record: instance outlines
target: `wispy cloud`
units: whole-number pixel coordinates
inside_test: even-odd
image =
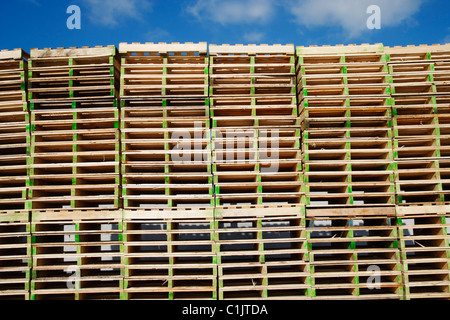
[[[187,12],[191,14],[200,20],[211,20],[223,25],[230,24],[264,23],[271,19],[273,15],[276,2],[276,0],[196,0],[195,2],[187,7]]]
[[[260,25],[280,18],[282,10],[293,18],[293,22],[301,28],[313,29],[319,27],[334,27],[337,34],[348,39],[361,37],[367,30],[367,19],[371,16],[367,12],[368,6],[375,5],[380,6],[382,28],[394,27],[404,23],[413,21],[413,17],[419,10],[421,6],[426,0],[283,0],[279,1],[275,0],[196,0],[187,5],[186,11],[201,21],[211,21],[224,26],[241,24],[250,25]],[[244,39],[248,40],[257,41],[260,32],[244,34]]]
[[[397,26],[409,19],[418,12],[424,0],[287,0],[284,7],[291,12],[295,17],[295,21],[299,24],[309,28],[325,26],[331,26],[341,30],[349,38],[355,38],[360,36],[367,30],[367,20],[370,15],[367,12],[367,8],[372,5],[378,5],[381,10],[381,15],[382,27],[390,27]]]
[[[266,33],[254,31],[256,32],[249,32],[244,34],[243,36],[245,41],[249,42],[250,43],[257,43],[263,40],[265,36],[265,34]]]
[[[440,44],[450,44],[450,27],[448,27],[447,30],[447,35],[443,38],[442,39],[440,42]]]
[[[159,28],[155,28],[157,29],[150,30],[144,35],[145,37],[145,42],[168,42],[171,37],[171,33],[166,30]]]
[[[152,9],[152,2],[148,0],[110,0],[106,1],[102,0],[82,0],[89,12],[89,18],[93,23],[109,27],[115,27],[123,19],[143,20],[143,13]]]
[[[24,1],[32,4],[37,6],[41,6],[41,3],[36,0],[22,0]]]

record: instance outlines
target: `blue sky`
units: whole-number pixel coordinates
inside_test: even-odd
[[[450,43],[450,1],[446,0],[178,0],[71,0],[16,0],[2,2],[2,9],[0,13],[0,49],[22,48],[28,51],[32,48],[78,47],[114,44],[118,46],[120,42],[207,42],[213,44],[279,43],[284,44],[292,43],[296,45],[324,45],[372,43],[383,43],[387,46],[417,44]],[[81,30],[69,30],[65,24],[70,15],[66,12],[69,5],[78,5],[81,10]],[[381,30],[368,30],[366,22],[369,16],[366,8],[371,5],[378,5],[381,10]]]

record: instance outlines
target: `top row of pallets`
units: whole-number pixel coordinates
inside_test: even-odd
[[[61,101],[84,101],[88,99],[107,99],[119,97],[123,100],[142,100],[157,99],[163,97],[189,99],[195,99],[200,97],[287,94],[292,93],[293,74],[295,74],[295,61],[298,56],[301,70],[309,81],[314,83],[314,76],[321,76],[333,74],[344,74],[351,85],[352,78],[359,77],[364,73],[367,79],[382,71],[387,61],[418,63],[422,61],[442,61],[450,58],[450,45],[422,46],[401,48],[397,47],[391,48],[380,45],[361,45],[326,47],[296,47],[292,45],[209,45],[205,43],[157,43],[133,44],[121,43],[118,51],[115,46],[87,48],[32,49],[29,58],[29,99],[31,103],[39,103]],[[410,65],[411,72],[421,66]],[[6,56],[7,52],[2,52],[2,56]],[[390,67],[396,70],[395,64]]]

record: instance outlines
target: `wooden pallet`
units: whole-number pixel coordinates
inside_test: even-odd
[[[77,299],[88,299],[89,294],[94,299],[118,299],[123,288],[123,282],[121,258],[123,253],[122,230],[122,215],[120,211],[89,210],[81,211],[32,211],[31,233],[32,239],[33,261],[31,285],[32,300],[53,299],[55,295]]]
[[[394,156],[397,163],[396,176],[398,203],[426,203],[430,202],[441,203],[446,201],[446,189],[443,184],[447,185],[446,180],[448,176],[446,168],[448,162],[447,139],[447,113],[449,106],[446,98],[427,97],[419,96],[408,98],[396,98],[393,108],[394,115],[393,120],[394,128]]]
[[[300,129],[262,129],[247,128],[243,129],[238,128],[234,129],[229,128],[225,129],[213,129],[213,141],[214,145],[213,154],[213,159],[214,163],[244,163],[252,161],[255,162],[281,162],[291,160],[301,161],[300,138]]]
[[[194,99],[187,97],[183,98],[174,96],[156,98],[140,100],[130,96],[122,102],[121,131],[122,176],[124,206],[126,209],[186,207],[206,207],[210,208],[214,205],[213,188],[211,169],[211,140],[209,110],[209,100],[200,96]],[[169,46],[176,50],[187,47]],[[199,55],[192,53],[193,57]]]
[[[352,98],[344,97],[335,97],[330,99],[316,98],[304,98],[299,106],[303,132],[302,137],[302,151],[303,157],[305,189],[308,207],[341,207],[362,205],[369,206],[389,206],[395,204],[395,195],[394,174],[395,166],[392,147],[392,101],[385,97]]]
[[[362,83],[367,82],[371,77],[375,78],[378,77],[379,81],[385,81],[385,79],[380,79],[380,75],[386,74],[387,69],[384,57],[380,55],[375,58],[367,56],[359,56],[360,59],[365,59],[365,62],[353,61],[346,61],[350,58],[349,56],[343,57],[320,57],[321,59],[315,62],[316,57],[309,57],[307,56],[299,57],[299,62],[297,64],[297,72],[299,77],[304,80],[303,84],[309,83],[318,85],[319,84],[343,84],[345,77],[354,82],[359,76]]]
[[[289,44],[285,45],[277,44],[270,45],[264,44],[257,45],[253,44],[246,45],[238,44],[234,45],[224,44],[220,45],[210,44],[209,47],[209,54],[213,56],[230,55],[237,55],[235,56],[244,55],[295,55],[295,49],[293,44]]]
[[[295,96],[296,92],[295,65],[294,47],[291,45],[284,46],[278,45],[271,46],[263,45],[259,46],[251,45],[247,46],[239,45],[232,46],[226,45],[219,46],[215,45],[210,45],[210,97],[232,97],[277,95],[290,96]]]
[[[29,180],[27,173],[26,156],[21,157],[1,156],[0,159],[1,164],[0,169],[1,178],[0,179],[0,210],[16,210],[25,209],[27,200],[27,184]]]
[[[396,176],[396,187],[397,201],[399,204],[444,203],[446,198],[446,192],[443,188],[443,183],[446,180],[441,180],[440,168],[439,161],[432,160],[412,161],[399,161],[397,165],[398,167],[395,174]]]
[[[390,94],[390,87],[386,84],[381,85],[366,85],[357,86],[359,85],[333,86],[329,86],[318,88],[311,87],[307,86],[303,87],[303,90],[301,94],[301,98],[311,97],[316,98],[321,98],[328,99],[338,97],[350,98],[379,97],[383,97],[387,98]]]
[[[351,130],[355,131],[351,136],[358,137],[371,136],[369,131],[373,131],[379,136],[376,130],[389,129],[392,127],[392,115],[391,100],[383,98],[355,99],[335,98],[337,99],[328,100],[313,98],[303,99],[300,105],[300,117],[302,121],[302,126],[305,131],[316,131],[319,133],[324,130],[332,131],[331,130],[339,131]],[[385,133],[384,137],[389,137],[388,133]],[[363,135],[363,131],[369,132]]]
[[[387,73],[388,72],[369,74],[364,73],[329,75],[323,74],[311,76],[303,75],[298,84],[298,90],[305,97],[350,96],[368,96],[387,95],[390,93],[389,86],[391,79]]]
[[[211,98],[211,118],[214,128],[237,128],[241,127],[264,128],[291,128],[300,126],[298,115],[296,98],[275,96],[271,97],[259,97],[253,98],[249,96],[248,97],[236,98],[219,97]]]
[[[302,98],[310,97],[317,98],[350,97],[365,97],[388,96],[390,93],[390,80],[386,62],[387,58],[382,45],[363,45],[361,46],[312,47],[307,48],[301,47],[297,47],[297,53],[298,59],[296,67],[298,80],[297,90]]]
[[[285,206],[225,207],[216,212],[216,226],[218,255],[219,285],[219,298],[224,300],[231,299],[284,299],[310,299],[311,293],[309,266],[307,257],[304,206]]]
[[[120,64],[115,46],[86,48],[32,49],[30,54],[28,88],[29,101],[33,103],[64,101],[93,101],[99,99],[113,99],[118,97],[118,91],[120,72]]]
[[[207,97],[209,81],[208,74],[209,61],[207,55],[207,43],[187,43],[183,44],[177,43],[168,44],[164,43],[155,44],[151,43],[140,44],[136,43],[131,44],[121,43],[119,49],[122,56],[121,89],[121,96],[123,100],[145,99],[149,99],[165,97],[186,99],[189,98]]]
[[[0,210],[23,210],[26,206],[28,177],[27,176],[27,165],[30,149],[29,119],[28,108],[26,93],[26,86],[28,62],[28,54],[21,49],[17,49],[12,51],[4,50],[0,52],[0,168]]]
[[[224,45],[220,46],[210,45],[210,88],[213,150],[212,155],[216,206],[221,207],[233,205],[249,205],[300,204],[303,200],[303,185],[301,179],[300,126],[296,104],[295,52],[293,45],[282,46],[252,45]]]
[[[0,299],[14,300],[12,299],[29,300],[29,295],[31,272],[30,272],[32,263],[31,256],[31,245],[30,222],[28,211],[9,211],[0,213]]]
[[[179,122],[183,128],[189,121],[194,122],[199,120],[203,121],[210,120],[209,109],[209,99],[200,99],[189,99],[183,100],[179,99],[129,100],[121,101],[121,121],[125,124],[129,122],[144,125],[145,123],[154,122],[173,121],[167,124],[175,125],[175,120],[179,121]]]
[[[210,176],[202,176],[198,175],[186,176],[171,176],[167,175],[162,177],[152,176],[143,177],[144,181],[134,178],[125,177],[126,181],[123,185],[123,190],[124,208],[159,208],[164,207],[168,208],[175,207],[204,207],[209,208],[213,207],[214,200],[212,192],[212,180]],[[164,180],[158,184],[154,180]],[[151,184],[148,180],[153,180]]]
[[[280,128],[268,129],[238,128],[213,128],[213,169],[216,201],[216,205],[239,204],[267,204],[276,202],[295,203],[302,203],[303,190],[300,147],[300,130]]]
[[[403,294],[401,264],[396,222],[394,217],[389,218],[383,215],[378,216],[363,216],[352,218],[345,216],[339,217],[333,214],[327,218],[326,215],[307,218],[307,229],[311,269],[312,285],[314,292],[314,299],[321,300],[345,300],[403,299]],[[377,278],[371,278],[376,274]]]
[[[396,84],[392,85],[392,97],[402,97],[422,95],[429,96],[434,96],[438,94],[438,90],[436,84],[433,82],[424,82],[420,83],[408,83]],[[448,94],[445,89],[441,89],[441,94]]]
[[[389,56],[390,62],[398,62],[407,63],[420,61],[427,60],[437,61],[448,60],[450,56],[450,44],[445,44],[441,45],[437,44],[435,45],[425,45],[415,46],[411,45],[404,47],[399,46],[391,47],[385,47],[385,51]]]
[[[120,159],[119,111],[117,101],[97,101],[93,103],[71,102],[43,103],[32,103],[31,118],[31,128],[32,134],[30,164],[30,195],[29,208],[35,209],[104,207],[119,208]]]
[[[327,45],[321,46],[313,45],[308,47],[302,46],[296,46],[296,52],[298,56],[322,56],[327,58],[335,56],[339,56],[339,57],[348,55],[353,56],[363,56],[363,60],[367,56],[377,56],[385,52],[385,48],[383,44],[380,43],[376,44],[367,44],[355,45],[357,44],[342,45],[342,44],[333,46]]]
[[[263,174],[259,172],[249,173],[246,172],[220,173],[215,172],[215,194],[217,206],[238,205],[252,204],[253,205],[268,205],[278,203],[298,204],[304,202],[304,197],[303,184],[301,180],[301,173],[297,172],[273,174]]]
[[[134,121],[122,121],[122,182],[123,190],[122,194],[125,208],[154,207],[173,207],[189,205],[199,207],[213,207],[213,183],[211,171],[211,147],[209,121],[201,118],[176,120],[177,126],[172,128],[156,128],[147,122],[140,127],[138,118]],[[159,123],[168,122],[165,117]]]
[[[370,163],[344,162],[339,162],[335,164],[327,164],[325,161],[320,163],[306,163],[305,182],[305,189],[308,207],[337,206],[346,206],[350,205],[367,206],[391,205],[395,203],[395,196],[394,173],[389,163],[375,162]],[[375,165],[381,171],[370,171],[369,167],[373,169]],[[326,185],[322,181],[327,181]]]
[[[349,130],[346,138],[342,139],[324,138],[326,132],[318,131],[306,132],[303,142],[304,151],[304,174],[307,199],[310,206],[323,206],[323,202],[328,202],[328,205],[366,205],[370,206],[395,203],[394,174],[395,165],[393,159],[391,139],[362,137],[350,138],[356,132]],[[317,134],[320,139],[314,138]],[[327,181],[326,185],[322,181]],[[313,139],[309,139],[310,135]]]
[[[427,206],[423,207],[419,206],[413,207],[403,207],[398,213],[400,217],[398,222],[399,226],[400,245],[402,253],[403,269],[405,284],[406,299],[450,299],[450,294],[449,290],[450,286],[449,278],[450,274],[449,264],[450,258],[450,252],[448,228],[449,224],[448,206]]]
[[[399,97],[424,95],[428,96],[445,95],[449,93],[448,80],[448,51],[446,52],[446,46],[431,46],[429,47],[424,46],[420,47],[408,47],[406,51],[399,48],[391,48],[391,61],[389,64],[389,70],[393,80],[392,89],[393,96]]]
[[[189,299],[217,299],[217,269],[216,260],[213,210],[162,210],[125,210],[123,218],[124,230],[123,238],[124,244],[124,253],[123,257],[125,286],[123,299],[164,299],[168,300]]]

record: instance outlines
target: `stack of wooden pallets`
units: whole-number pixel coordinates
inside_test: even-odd
[[[32,50],[30,54],[28,88],[31,116],[31,146],[29,208],[31,212],[33,260],[31,291],[32,299],[63,298],[87,299],[89,295],[101,293],[106,297],[120,297],[122,282],[116,279],[121,273],[109,265],[102,266],[115,252],[108,252],[111,248],[108,243],[102,244],[102,235],[111,231],[102,231],[102,226],[120,222],[109,218],[108,210],[120,209],[120,157],[118,91],[120,68],[115,46],[108,47]],[[105,270],[111,268],[116,271],[114,277],[106,281],[108,274]],[[74,271],[75,284],[72,288],[66,282]],[[88,210],[99,210],[95,218]]]
[[[219,299],[223,300],[232,299],[269,299],[273,300],[308,299],[312,298],[312,292],[304,207],[296,205],[282,205],[278,206],[266,206],[258,208],[240,207],[233,209],[217,209],[215,217],[215,224],[218,266],[219,291]]]
[[[322,214],[308,214],[307,227],[313,294],[316,299],[402,299],[404,293],[403,289],[402,272],[398,236],[397,221],[394,213],[386,216],[381,209],[376,215],[364,215],[364,211],[350,216],[341,215],[337,216]]]
[[[305,181],[309,208],[331,207],[362,206],[370,207],[383,206],[393,207],[395,203],[394,174],[394,165],[392,149],[392,122],[389,89],[389,76],[382,46],[364,46],[298,48],[299,59],[298,64],[299,91],[302,98],[300,109],[303,127],[303,152],[305,168]]]
[[[31,288],[31,299],[36,300],[93,300],[120,299],[123,287],[123,281],[121,260],[123,247],[122,240],[122,216],[121,211],[92,210],[51,212],[47,211],[33,213],[31,227],[32,245],[32,256],[33,262]]]
[[[145,299],[272,299],[355,300],[450,298],[450,86],[450,45],[387,48],[382,45],[298,47],[291,45],[213,45],[188,43],[122,44],[118,53],[113,45],[108,47],[32,50],[30,56],[21,50],[0,52],[0,299],[67,299],[71,300],[112,299],[134,300]]]
[[[199,298],[214,299],[216,295],[217,272],[213,241],[213,215],[214,201],[211,168],[211,142],[208,91],[208,60],[206,43],[192,43],[124,44],[119,45],[122,56],[121,91],[121,116],[122,172],[125,232],[124,236],[125,296],[129,299],[151,298],[168,299]]]
[[[29,97],[31,113],[32,144],[31,157],[31,166],[30,209],[52,209],[119,208],[119,160],[120,155],[119,144],[119,117],[117,101],[118,91],[119,64],[115,46],[110,47],[32,50],[29,65]]]
[[[219,275],[219,299],[249,298],[264,299],[283,299],[308,297],[310,290],[309,265],[305,262],[306,252],[305,216],[303,201],[300,143],[300,125],[297,111],[295,65],[295,49],[293,45],[234,45],[210,45],[210,88],[213,152],[213,169],[216,203],[216,223]]]
[[[211,210],[180,210],[171,211],[165,210],[126,210],[123,218],[124,234],[123,232],[124,253],[123,257],[125,286],[123,298],[128,300],[151,299],[177,300],[184,299],[217,299],[217,269],[214,238],[214,218]]]
[[[30,285],[32,261],[31,260],[31,239],[29,213],[25,211],[10,211],[0,213],[0,300],[11,300],[15,299],[20,300],[28,300],[30,297]]]
[[[398,299],[403,297],[401,265],[395,216],[395,205],[394,164],[392,145],[392,118],[390,92],[390,80],[383,45],[363,45],[359,46],[313,47],[297,47],[298,58],[297,67],[300,108],[299,112],[302,123],[302,147],[307,203],[307,226],[313,294],[316,299]],[[378,277],[380,287],[374,288],[370,283],[375,270]]]
[[[26,209],[28,178],[28,163],[30,148],[29,123],[29,117],[26,93],[27,65],[28,54],[21,49],[0,51],[0,299],[29,299],[29,291],[31,260],[31,240],[29,222],[29,215]]]
[[[300,123],[297,115],[295,61],[294,45],[272,45],[248,46],[210,45],[210,83],[211,115],[213,126],[213,168],[217,208],[242,204],[253,205],[280,203],[299,204],[302,200],[301,178]]]
[[[385,48],[389,56],[389,69],[392,79],[394,138],[394,152],[397,169],[396,173],[397,213],[400,220],[400,234],[406,293],[406,298],[450,298],[450,277],[449,260],[450,256],[449,237],[447,231],[450,210],[447,204],[450,199],[449,150],[450,133],[449,128],[450,93],[448,84],[450,63],[450,45],[435,45],[433,46],[416,46]]]
[[[212,187],[208,90],[208,64],[206,43],[192,44],[148,44],[120,44],[120,50],[122,57],[121,92],[122,116],[121,123],[122,145],[123,198],[125,209],[191,207],[213,207]]]
[[[27,62],[28,54],[21,49],[17,49],[12,51],[0,51],[0,166],[0,211],[19,210],[26,210],[27,188],[26,190],[28,180],[27,163],[30,151],[29,120],[28,107],[26,94]]]
[[[448,74],[450,55],[450,48],[447,47],[447,55],[440,53],[446,48],[442,46],[428,47],[389,48],[390,59],[389,68],[393,79],[392,92],[395,101],[394,110],[394,149],[398,168],[396,177],[398,200],[399,205],[410,204],[444,203],[449,200],[444,189],[447,185],[446,180],[449,155],[447,143],[449,137],[447,133],[449,102],[450,104],[449,92],[445,93],[442,87],[438,90],[442,83],[435,79],[445,79]]]
[[[424,206],[402,206],[397,209],[401,253],[402,255],[402,264],[404,276],[405,296],[406,299],[449,299],[450,277],[449,261],[450,257],[450,248],[449,244],[450,234],[450,211],[448,206],[438,206],[434,207]]]

